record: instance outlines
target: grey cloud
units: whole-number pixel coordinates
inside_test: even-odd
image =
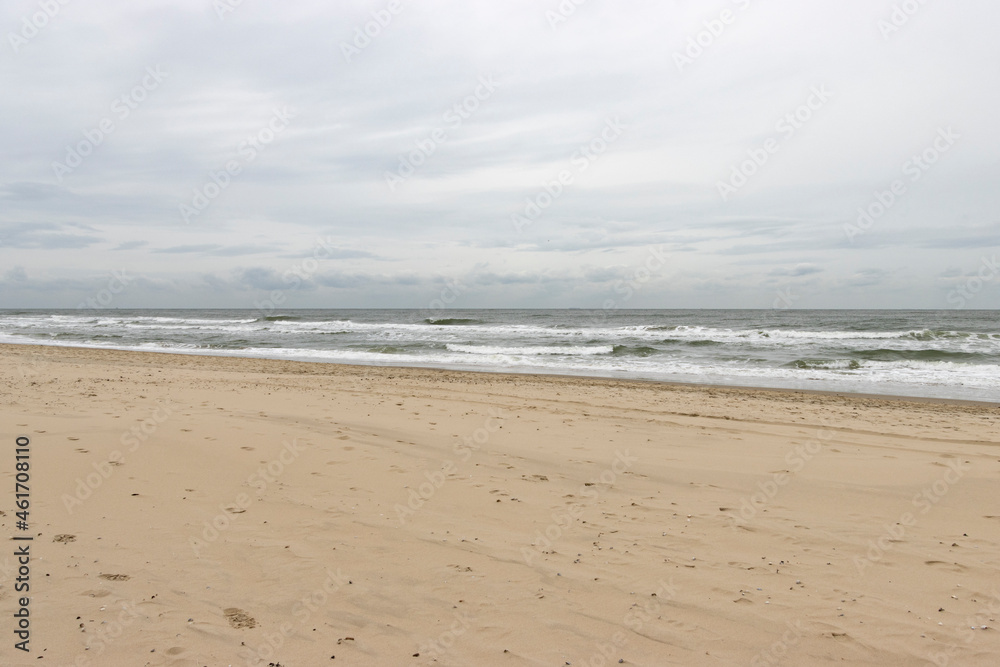
[[[243,245],[241,246],[231,246],[214,249],[208,252],[208,254],[219,257],[230,257],[261,254],[274,252],[274,246],[256,245]]]
[[[75,233],[79,227],[55,223],[22,223],[0,226],[0,247],[27,249],[76,249],[89,247],[102,241],[101,237],[90,234]]]
[[[289,283],[283,281],[278,273],[270,268],[262,267],[252,267],[250,268],[240,269],[235,272],[235,279],[237,284],[241,287],[259,290],[278,290],[289,288]]]
[[[799,277],[823,272],[824,268],[811,264],[801,264],[791,268],[778,268],[769,272],[768,275],[773,276]]]
[[[936,305],[940,300],[926,290],[947,267],[974,265],[976,249],[1000,245],[995,216],[1000,204],[1000,131],[991,113],[993,90],[982,83],[1000,78],[999,6],[982,0],[944,6],[921,4],[920,17],[886,40],[874,26],[887,12],[863,0],[829,3],[755,2],[724,35],[682,72],[672,58],[703,26],[704,10],[695,3],[584,3],[554,31],[545,16],[558,3],[470,3],[451,0],[405,3],[400,15],[348,63],[339,46],[372,16],[364,3],[241,3],[221,21],[211,2],[154,0],[144,3],[74,5],[15,55],[0,60],[3,77],[0,179],[0,252],[28,268],[26,281],[53,281],[50,303],[33,291],[29,299],[40,306],[66,304],[58,280],[89,280],[115,262],[134,262],[162,281],[144,288],[148,306],[245,306],[253,290],[286,288],[285,272],[323,256],[298,286],[300,305],[327,306],[334,291],[338,302],[378,306],[410,298],[442,276],[462,278],[490,305],[517,307],[558,304],[567,296],[600,303],[611,275],[652,245],[677,253],[669,302],[738,307],[770,281],[816,281],[816,290],[851,293],[859,306]],[[915,182],[900,171],[902,162],[926,147],[940,125],[953,125],[963,138]],[[907,191],[853,244],[842,229],[896,179],[906,179]],[[720,199],[717,186],[772,135],[781,146],[727,202]],[[830,102],[790,137],[777,134],[774,122],[800,105],[816,84],[834,91]],[[572,178],[520,235],[509,218],[544,193],[562,170]],[[123,118],[112,105],[141,81],[148,66],[162,68],[167,77]],[[622,134],[584,165],[572,158],[615,115],[628,122]],[[455,124],[444,115],[473,92],[481,75],[496,78],[498,88]],[[88,155],[58,183],[51,166],[82,144]],[[2,3],[0,24],[16,27],[35,4]],[[413,174],[391,191],[384,174],[416,154]],[[288,105],[296,114],[279,133],[263,136],[274,109]],[[198,193],[208,201],[188,225],[179,212]],[[114,131],[85,147],[103,117],[113,121]],[[313,254],[320,233],[334,240],[324,255]],[[447,136],[427,146],[436,127]],[[884,266],[882,276],[857,267]],[[224,172],[235,160],[240,173]]]
[[[148,245],[148,241],[130,241],[121,243],[111,250],[129,250],[144,247]]]
[[[335,247],[324,245],[321,246],[317,244],[315,248],[310,250],[286,254],[281,256],[293,259],[298,259],[312,257],[324,260],[333,259],[355,259],[360,258],[375,259],[379,258],[379,256],[367,251]]]
[[[23,266],[14,266],[4,274],[4,279],[9,282],[22,283],[26,282],[28,278],[27,274]]]
[[[889,276],[889,272],[882,269],[871,268],[861,270],[856,272],[847,279],[846,283],[851,286],[856,287],[869,287],[879,285],[885,282]]]
[[[221,248],[221,246],[214,244],[199,244],[197,245],[183,245],[151,250],[151,252],[159,254],[177,254],[200,253],[207,253]]]
[[[918,247],[934,249],[944,249],[987,248],[1000,247],[1000,233],[995,232],[978,235],[968,235],[964,234],[954,235],[939,235],[935,238],[922,241],[916,244]]]

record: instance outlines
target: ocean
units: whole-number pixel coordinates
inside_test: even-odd
[[[558,374],[728,385],[822,390],[1000,402],[1000,311],[660,310],[291,310],[268,313],[249,310],[73,310],[0,310],[0,342],[247,357],[353,364]]]

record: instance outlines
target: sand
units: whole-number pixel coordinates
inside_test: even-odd
[[[14,649],[17,562],[12,545],[0,559],[0,663],[22,665],[739,665],[997,665],[1000,655],[1000,406],[592,379],[334,365],[29,346],[2,346],[2,529],[8,536],[31,535],[30,654]],[[17,435],[30,437],[30,529],[15,529],[14,450]]]

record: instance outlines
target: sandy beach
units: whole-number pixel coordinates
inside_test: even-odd
[[[8,536],[30,536],[30,653],[15,650],[17,557],[12,545],[0,559],[4,627],[0,663],[14,665],[698,665],[996,665],[1000,651],[1000,405],[573,378],[372,367],[65,348],[4,345],[0,362],[4,434],[2,528]],[[30,529],[16,529],[14,448],[17,436],[30,438]]]

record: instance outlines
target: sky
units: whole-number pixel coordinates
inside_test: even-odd
[[[947,3],[928,0],[721,0],[706,2],[578,0],[396,0],[274,3],[261,0],[147,0],[141,3],[7,0],[0,7],[0,308],[268,308],[602,308],[1000,308],[1000,129],[995,119],[1000,102],[1000,4],[986,0]]]

